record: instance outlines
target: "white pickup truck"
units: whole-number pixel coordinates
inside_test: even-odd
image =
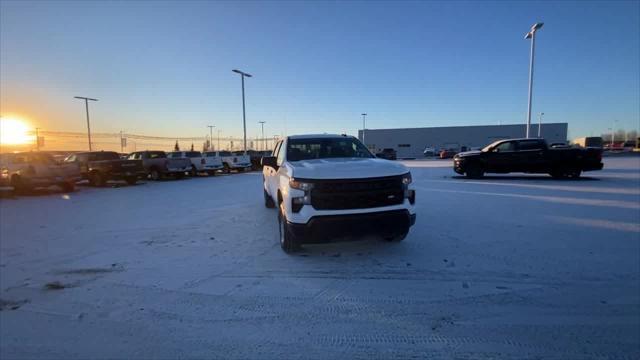
[[[168,154],[168,158],[188,158],[191,162],[191,168],[190,175],[195,176],[201,172],[205,172],[213,177],[217,170],[221,170],[223,167],[221,158],[215,155],[215,152],[208,152],[202,153],[199,151],[175,151]]]
[[[245,171],[250,169],[251,165],[250,156],[242,152],[235,152],[233,153],[229,151],[217,151],[209,153],[216,154],[216,156],[220,157],[223,165],[224,171],[228,173],[232,170]]]
[[[301,244],[323,242],[330,240],[344,239],[348,235],[376,234],[388,240],[400,241],[405,238],[410,228],[415,222],[415,190],[411,187],[412,179],[409,170],[401,163],[375,158],[358,139],[350,135],[292,135],[278,142],[272,156],[262,158],[264,198],[266,208],[278,207],[279,238],[282,249],[286,252],[296,251]]]

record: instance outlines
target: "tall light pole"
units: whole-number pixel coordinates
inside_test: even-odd
[[[265,125],[266,121],[259,121],[259,122],[261,125],[261,131],[263,143],[263,150],[266,150],[266,139],[264,137],[264,123]]]
[[[37,127],[35,128],[36,142],[36,151],[39,151],[40,149],[39,132],[39,128]]]
[[[220,145],[220,136],[221,130],[219,129],[217,130],[218,136],[218,140],[217,138],[218,146],[218,151],[220,151],[221,150]]]
[[[541,138],[541,129],[542,117],[544,114],[545,113],[541,112],[539,114],[539,121],[538,132],[537,137],[540,138]]]
[[[531,30],[525,35],[525,39],[531,39],[530,65],[529,74],[529,81],[528,102],[527,123],[526,134],[526,138],[530,137],[531,114],[532,104],[532,92],[533,82],[534,64],[535,42],[535,34],[538,30],[542,28],[543,23],[535,23],[531,28]]]
[[[362,141],[365,145],[366,147],[365,138],[366,120],[367,113],[362,113],[363,126]]]
[[[89,112],[88,101],[98,101],[98,99],[96,99],[85,97],[76,96],[73,98],[85,100],[86,116],[87,123],[88,135],[89,151],[92,151],[91,135],[90,128],[90,121]]]
[[[210,138],[209,149],[207,150],[211,150],[213,139],[212,134],[213,128],[216,126],[210,125],[206,126],[210,129]]]
[[[245,77],[252,77],[252,75],[236,69],[233,69],[232,71],[241,75],[242,89],[242,95],[243,117],[243,124],[244,146],[244,152],[246,153],[247,149],[246,144],[246,122],[245,101],[244,80]]]

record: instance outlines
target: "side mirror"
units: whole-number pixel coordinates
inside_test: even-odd
[[[263,167],[266,166],[277,168],[277,161],[276,157],[270,156],[265,156],[261,158],[261,164]]]

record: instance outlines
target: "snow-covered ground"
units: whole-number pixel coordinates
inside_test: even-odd
[[[104,189],[82,188],[68,196],[55,192],[0,201],[0,359],[15,358],[315,358],[547,358],[570,359],[601,358],[640,358],[640,158],[606,158],[604,171],[589,173],[580,181],[558,181],[546,176],[495,176],[472,181],[455,176],[448,161],[408,161],[418,192],[418,221],[404,242],[391,244],[372,238],[357,242],[310,246],[293,256],[281,252],[277,240],[276,212],[263,206],[260,172]]]

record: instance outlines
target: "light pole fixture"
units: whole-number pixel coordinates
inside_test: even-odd
[[[529,32],[525,34],[525,39],[531,39],[530,63],[529,74],[529,80],[528,103],[527,121],[526,134],[526,138],[530,137],[531,114],[532,104],[532,93],[533,81],[534,65],[535,43],[535,34],[538,30],[542,28],[543,24],[542,22],[538,23],[535,23],[531,28]]]
[[[542,117],[544,114],[545,113],[541,112],[539,114],[539,121],[538,132],[537,137],[540,138],[541,138],[541,129]]]
[[[39,151],[40,149],[39,132],[39,128],[37,127],[35,128],[36,142],[36,151]]]
[[[266,139],[264,137],[264,124],[267,122],[265,121],[259,121],[258,123],[262,124],[261,125],[261,133],[263,145],[263,150],[266,150]]]
[[[221,149],[220,146],[220,136],[221,130],[219,129],[217,130],[218,138],[217,140],[218,144],[218,151],[222,150]]]
[[[361,114],[363,122],[363,126],[362,141],[365,145],[366,147],[365,138],[366,120],[367,113],[363,113]]]
[[[212,146],[213,139],[212,134],[213,128],[215,128],[215,126],[213,125],[209,125],[207,126],[210,130],[210,136],[209,149],[207,150],[211,150]]]
[[[91,135],[90,128],[90,121],[89,112],[88,101],[98,101],[98,99],[96,99],[85,97],[75,96],[74,98],[83,100],[85,101],[86,115],[88,134],[89,151],[92,151]]]
[[[240,70],[234,69],[232,71],[241,75],[242,91],[242,96],[243,118],[243,133],[244,139],[243,137],[244,145],[244,152],[246,153],[247,149],[246,144],[246,120],[245,101],[244,80],[245,77],[251,77],[253,76]]]

